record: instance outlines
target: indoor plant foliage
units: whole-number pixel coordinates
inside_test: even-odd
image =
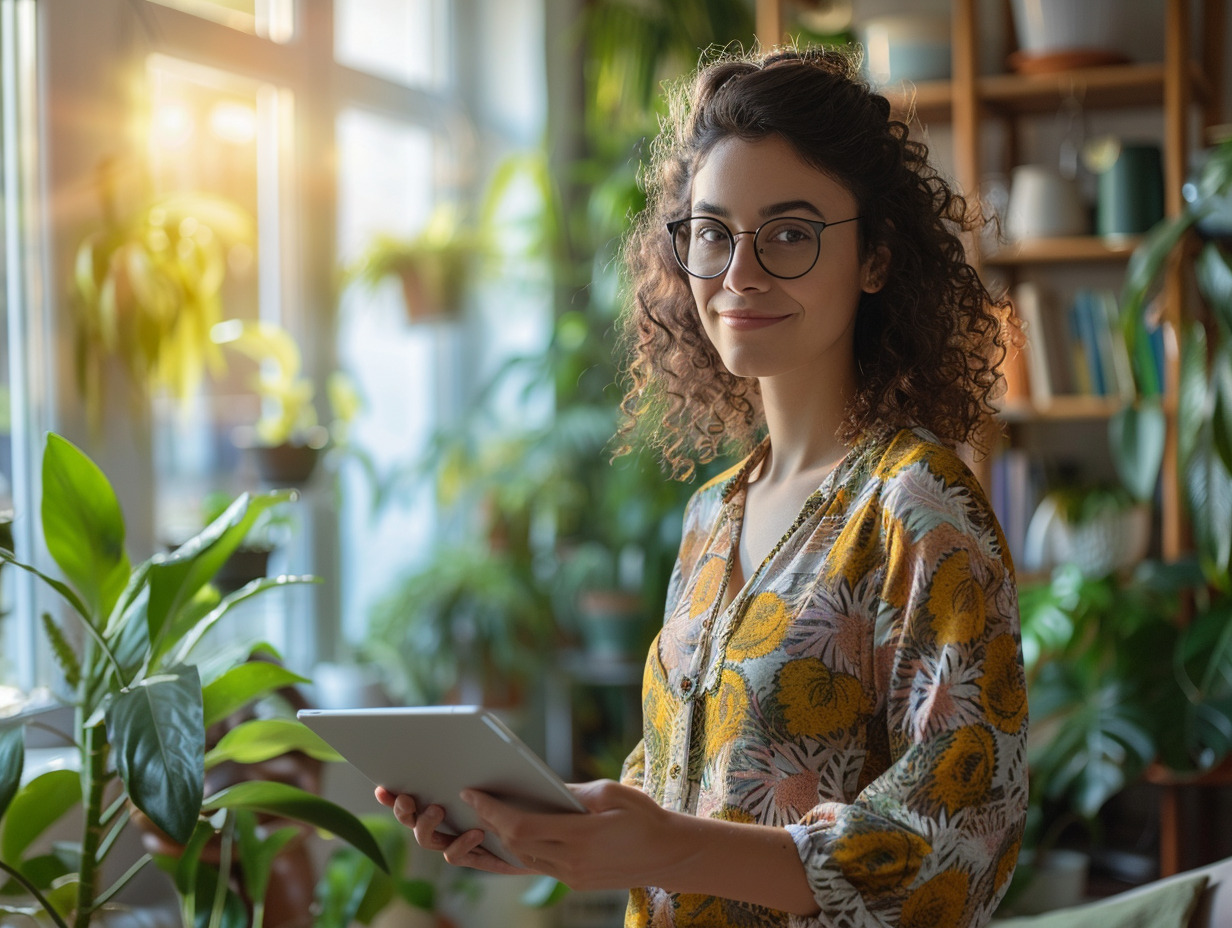
[[[1152,293],[1169,262],[1190,258],[1201,305],[1182,325],[1180,386],[1177,405],[1180,475],[1196,551],[1208,582],[1223,593],[1232,593],[1232,270],[1225,242],[1201,234],[1205,221],[1232,196],[1232,142],[1230,138],[1213,149],[1196,180],[1187,187],[1188,202],[1180,214],[1155,226],[1131,258],[1122,295],[1123,319],[1140,401],[1113,419],[1112,427],[1113,449],[1126,486],[1140,495],[1153,489],[1163,455],[1164,432],[1160,385],[1148,344],[1146,315]]]
[[[176,550],[132,567],[124,549],[125,527],[118,501],[104,474],[72,444],[53,433],[48,439],[43,460],[41,521],[47,548],[65,579],[52,578],[0,549],[0,558],[39,577],[61,595],[80,634],[45,614],[44,625],[71,696],[76,718],[68,738],[80,753],[80,771],[52,770],[21,784],[24,759],[22,727],[0,730],[0,870],[37,901],[57,925],[84,928],[126,880],[151,859],[143,855],[112,887],[101,886],[101,866],[136,809],[181,848],[178,856],[157,861],[172,874],[187,926],[212,911],[215,925],[259,925],[272,860],[298,829],[287,827],[266,835],[255,826],[254,812],[310,823],[340,836],[385,866],[372,835],[346,810],[286,784],[249,781],[204,796],[205,771],[228,759],[253,764],[296,749],[323,760],[337,756],[298,722],[265,718],[238,725],[207,753],[205,729],[262,696],[304,679],[266,661],[245,661],[206,677],[195,662],[202,637],[234,606],[269,589],[312,579],[303,577],[260,578],[223,598],[209,582],[263,512],[290,497],[286,492],[240,497],[215,521]],[[68,852],[30,853],[36,838],[71,810],[81,811],[81,841]],[[253,901],[252,917],[219,872],[230,872],[229,860],[240,864],[245,892]],[[219,870],[201,859],[210,842],[221,851]]]
[[[221,292],[227,271],[227,246],[254,241],[253,222],[247,212],[228,200],[203,194],[181,194],[155,201],[122,218],[111,220],[84,239],[77,250],[74,280],[79,306],[76,353],[79,382],[95,422],[100,412],[101,358],[115,356],[139,394],[163,389],[180,398],[195,389],[207,370],[221,369],[220,351],[210,338],[211,327],[223,318]]]

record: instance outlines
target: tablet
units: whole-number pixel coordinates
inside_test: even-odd
[[[478,706],[415,707],[299,710],[297,717],[373,783],[394,792],[412,794],[421,808],[438,803],[446,812],[442,830],[458,834],[481,826],[473,810],[458,798],[465,788],[479,789],[518,807],[539,812],[587,812],[552,769],[490,711]],[[481,846],[515,866],[524,865],[489,832]]]

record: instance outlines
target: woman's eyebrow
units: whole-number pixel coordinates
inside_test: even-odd
[[[759,209],[759,215],[765,218],[792,213],[807,212],[824,219],[824,215],[812,202],[802,199],[797,199],[767,205]],[[731,216],[730,210],[706,200],[701,200],[693,204],[692,210],[695,214],[704,213],[726,218]]]
[[[824,218],[822,212],[808,200],[798,199],[772,204],[761,208],[759,212],[764,217],[768,217],[803,211],[809,212],[820,218]]]

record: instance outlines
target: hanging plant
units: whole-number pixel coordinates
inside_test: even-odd
[[[140,400],[162,390],[179,399],[196,389],[207,370],[216,373],[223,368],[220,350],[210,339],[211,328],[223,318],[221,292],[226,275],[228,247],[254,241],[253,220],[242,208],[224,198],[194,193],[161,198],[121,220],[109,222],[83,239],[76,253],[74,281],[78,302],[76,356],[78,383],[93,423],[100,422],[104,358],[117,359]]]

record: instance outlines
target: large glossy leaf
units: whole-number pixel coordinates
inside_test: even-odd
[[[48,437],[43,459],[41,516],[45,540],[49,552],[69,581],[80,593],[90,612],[99,624],[109,613],[129,578],[130,565],[124,549],[125,527],[120,505],[110,484],[99,468],[77,446],[52,432]]]
[[[240,589],[228,595],[203,617],[196,620],[192,627],[175,637],[174,648],[170,658],[175,664],[186,661],[194,648],[205,634],[236,604],[273,588],[289,585],[320,582],[319,578],[312,576],[282,576],[259,578],[250,582]],[[171,641],[168,636],[165,641]]]
[[[230,669],[203,688],[204,721],[207,728],[245,706],[253,700],[273,692],[283,687],[311,682],[309,680],[279,665],[266,661],[249,661]]]
[[[1143,242],[1133,253],[1129,261],[1120,299],[1124,331],[1140,392],[1151,394],[1157,393],[1159,389],[1149,389],[1156,379],[1148,354],[1140,350],[1146,337],[1144,316],[1147,304],[1166,262],[1181,239],[1196,219],[1191,213],[1183,213],[1177,217],[1157,224],[1146,236]]]
[[[0,858],[11,864],[19,860],[24,851],[50,826],[82,800],[80,776],[72,770],[53,770],[34,778],[21,788],[13,799],[0,831]]]
[[[209,582],[244,539],[259,515],[271,507],[294,498],[294,491],[277,491],[253,496],[242,494],[211,524],[171,554],[152,559],[150,569],[150,598],[147,616],[150,638],[159,653],[165,651],[162,634],[169,620]]]
[[[16,725],[0,730],[0,819],[2,819],[19,788],[24,764],[24,725]]]
[[[260,763],[290,751],[300,751],[314,758],[325,761],[341,761],[340,755],[317,735],[301,723],[290,719],[254,719],[243,723],[228,731],[214,748],[208,752],[205,759],[206,767],[210,768],[227,761],[247,764]]]
[[[1109,422],[1110,447],[1118,474],[1123,484],[1137,501],[1146,502],[1153,497],[1165,450],[1166,418],[1159,398],[1145,398],[1137,404],[1125,407],[1112,416]]]
[[[347,842],[371,859],[383,870],[389,871],[383,855],[372,835],[357,817],[334,803],[286,784],[268,782],[250,781],[233,786],[207,798],[203,806],[206,811],[221,809],[244,809],[303,822],[333,834]]]
[[[1189,459],[1185,462],[1184,479],[1196,548],[1208,581],[1218,588],[1227,591],[1232,585],[1232,475],[1224,466],[1215,446],[1212,427],[1208,421],[1198,430]]]
[[[0,818],[4,818],[4,814],[21,785],[21,772],[26,763],[26,726],[15,725],[5,728],[0,728]]]
[[[1183,469],[1191,458],[1208,409],[1207,344],[1205,329],[1199,322],[1192,322],[1185,328],[1182,344],[1178,408],[1177,412],[1179,460]]]
[[[1220,345],[1211,361],[1210,380],[1210,388],[1213,395],[1213,407],[1211,411],[1212,438],[1214,446],[1225,468],[1232,472],[1232,342],[1225,342]]]
[[[1203,248],[1195,264],[1195,272],[1200,289],[1211,309],[1223,338],[1232,337],[1232,269],[1229,265],[1227,256],[1217,242],[1209,242]]]
[[[108,737],[113,747],[117,768],[135,805],[166,833],[181,844],[189,840],[196,823],[204,790],[204,731],[200,681],[196,669],[190,666],[181,666],[145,680],[119,695],[109,707],[106,716]]]

